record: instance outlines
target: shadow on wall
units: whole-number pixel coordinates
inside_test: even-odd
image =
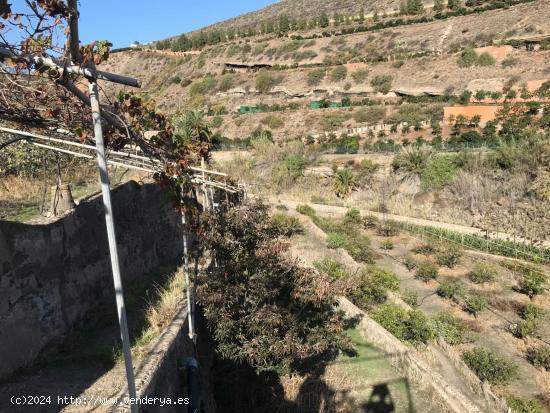
[[[31,362],[46,344],[57,341],[88,313],[106,302],[114,302],[114,295],[102,201],[100,196],[79,204],[73,213],[47,225],[31,225],[0,221],[0,330],[4,333],[0,337],[0,379]],[[178,216],[166,198],[161,188],[153,184],[141,185],[132,181],[113,189],[113,205],[123,281],[127,285],[139,277],[160,268],[178,264],[182,249],[182,241]]]

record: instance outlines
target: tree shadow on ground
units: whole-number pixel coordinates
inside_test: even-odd
[[[327,367],[342,363],[335,351],[301,362],[299,374],[304,380],[289,380],[274,372],[259,372],[251,366],[220,359],[215,356],[213,372],[214,388],[217,410],[229,413],[238,412],[309,413],[343,413],[347,412],[368,413],[415,413],[413,401],[408,380],[402,377],[388,379],[364,385],[354,383],[350,386],[339,386],[340,377],[327,380]],[[389,360],[393,355],[384,353],[366,356],[361,356],[357,353],[346,355],[350,357],[345,363],[349,365],[369,360],[384,359]],[[400,388],[399,403],[396,402],[396,390]],[[299,387],[295,391],[294,386]]]

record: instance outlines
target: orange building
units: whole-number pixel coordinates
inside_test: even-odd
[[[473,105],[469,106],[458,106],[444,107],[444,124],[449,125],[453,123],[452,121],[462,114],[468,120],[475,116],[480,116],[480,125],[484,126],[483,125],[490,121],[494,120],[498,111],[502,108],[502,106],[486,105]]]

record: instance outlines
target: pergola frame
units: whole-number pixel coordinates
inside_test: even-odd
[[[101,109],[99,100],[98,79],[133,87],[140,87],[139,80],[128,77],[97,70],[93,60],[87,61],[85,67],[80,51],[80,44],[78,31],[78,9],[77,0],[66,0],[70,12],[69,23],[70,32],[68,37],[70,56],[70,62],[63,64],[51,57],[17,54],[6,48],[0,46],[0,58],[7,58],[24,61],[41,69],[46,68],[53,77],[59,79],[58,83],[68,90],[86,105],[91,107],[95,146],[80,143],[59,137],[52,137],[15,129],[0,127],[0,133],[10,134],[19,137],[10,142],[22,141],[41,148],[82,158],[93,159],[95,154],[98,164],[113,279],[120,332],[122,343],[129,398],[135,401],[137,396],[130,341],[118,252],[108,170],[108,165],[120,166],[149,173],[157,172],[162,163],[157,159],[121,151],[106,151],[102,125],[102,119],[109,123],[118,130],[128,133],[126,126],[116,115]],[[227,174],[205,169],[204,160],[200,168],[192,167],[188,168],[194,172],[190,182],[201,186],[204,194],[204,208],[213,207],[213,188],[239,194],[240,190],[227,184]],[[194,295],[191,291],[195,284],[191,285],[189,264],[188,235],[185,226],[185,215],[182,211],[184,258],[183,270],[186,283],[189,330],[189,336],[195,343],[194,318]],[[88,83],[89,97],[65,76],[64,72],[84,76]],[[141,137],[133,137],[138,138],[136,143],[147,153],[145,142]],[[138,412],[140,404],[134,403],[129,406],[133,413]],[[207,188],[210,188],[210,200]],[[224,179],[221,183],[218,178]]]

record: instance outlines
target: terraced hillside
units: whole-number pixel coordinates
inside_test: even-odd
[[[236,39],[205,47],[199,51],[180,52],[146,49],[114,53],[104,68],[139,78],[162,110],[172,114],[188,108],[206,108],[212,116],[214,130],[229,138],[246,138],[256,128],[269,129],[275,138],[288,139],[328,132],[340,133],[384,121],[399,109],[402,103],[421,101],[432,108],[426,110],[422,120],[434,119],[443,123],[443,105],[466,103],[456,98],[466,90],[498,92],[512,80],[518,89],[526,82],[550,79],[549,53],[543,40],[543,47],[537,51],[529,50],[519,39],[550,34],[550,8],[547,0],[539,0],[512,7],[421,23],[348,34],[323,34],[324,29],[297,30],[284,34],[268,34]],[[335,119],[323,122],[325,115],[311,110],[310,102],[324,99],[333,102],[347,102],[355,108],[337,109]],[[470,47],[478,47],[478,56],[489,55],[487,63],[464,65],[460,56]],[[385,104],[386,110],[381,117],[358,116],[362,105]],[[283,121],[267,119],[265,115],[239,114],[241,106],[263,107],[259,112],[274,111],[273,117]],[[401,134],[393,135],[392,140],[399,140]],[[281,2],[271,7],[277,7],[290,2]]]

